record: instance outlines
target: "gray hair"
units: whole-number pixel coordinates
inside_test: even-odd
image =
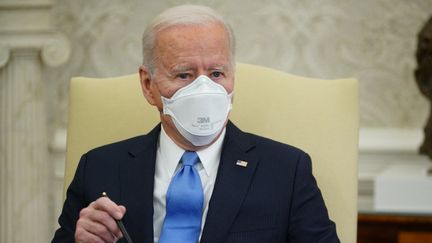
[[[142,37],[143,57],[143,65],[149,69],[150,74],[154,73],[156,57],[154,55],[155,41],[155,37],[157,33],[171,26],[186,25],[204,25],[212,23],[219,23],[224,27],[228,35],[231,52],[231,59],[232,65],[234,64],[235,54],[235,37],[232,29],[222,16],[209,7],[197,5],[182,5],[170,8],[164,11],[156,17],[153,20],[146,28]]]

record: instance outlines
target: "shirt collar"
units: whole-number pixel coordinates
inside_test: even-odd
[[[205,171],[208,177],[212,175],[212,173],[217,173],[217,169],[219,165],[221,154],[223,142],[225,135],[226,132],[225,127],[215,142],[208,147],[202,150],[197,151],[197,153],[200,159]]]
[[[181,158],[185,150],[180,147],[176,144],[172,140],[166,133],[162,125],[161,130],[159,138],[159,144],[161,152],[164,157],[163,167],[170,175],[174,175],[175,172]],[[197,151],[199,157],[203,168],[207,176],[209,176],[213,173],[217,173],[217,169],[219,164],[222,148],[224,138],[226,132],[226,128],[224,128],[220,135],[214,143],[208,147],[204,149]]]

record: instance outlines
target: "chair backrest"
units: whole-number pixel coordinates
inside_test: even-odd
[[[355,79],[325,80],[312,79],[293,75],[271,69],[253,65],[239,63],[237,66],[233,109],[230,118],[242,130],[261,135],[299,147],[308,152],[313,159],[313,171],[323,194],[331,218],[335,221],[341,242],[348,243],[356,243],[357,211],[357,155],[359,116],[358,107],[358,85]],[[65,177],[65,190],[73,176],[80,156],[92,148],[147,132],[159,122],[159,114],[154,107],[148,105],[141,92],[138,75],[130,75],[121,77],[100,79],[78,77],[72,79],[70,86],[70,98]]]

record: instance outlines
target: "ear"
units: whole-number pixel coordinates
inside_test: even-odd
[[[156,105],[156,100],[153,88],[154,88],[151,79],[151,75],[149,69],[143,65],[142,64],[139,68],[140,82],[142,91],[144,96],[148,102],[148,103],[152,105]]]

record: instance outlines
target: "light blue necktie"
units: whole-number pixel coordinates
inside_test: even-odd
[[[196,152],[186,151],[181,158],[183,165],[173,178],[169,186],[166,197],[166,213],[159,241],[159,243],[194,243],[198,242],[201,229],[202,214],[204,198],[200,177],[194,165],[200,161]]]

